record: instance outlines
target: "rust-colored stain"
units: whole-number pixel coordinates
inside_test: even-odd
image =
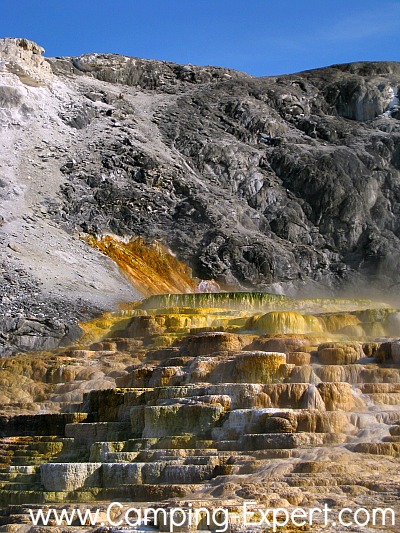
[[[90,235],[86,235],[83,240],[115,261],[120,268],[142,295],[146,297],[158,294],[181,293],[193,293],[196,285],[191,275],[191,269],[172,255],[166,247],[157,242],[147,244],[139,237],[124,241],[109,235],[96,238]]]

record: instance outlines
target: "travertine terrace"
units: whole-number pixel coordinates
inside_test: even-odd
[[[117,315],[104,317],[85,326],[87,343],[51,353],[25,355],[3,360],[3,415],[0,421],[2,531],[41,531],[30,527],[28,509],[59,507],[105,508],[106,502],[120,501],[126,506],[196,506],[217,507],[222,505],[231,510],[233,516],[244,500],[256,500],[262,507],[307,507],[329,503],[330,507],[392,507],[399,511],[398,482],[400,419],[400,342],[392,337],[399,326],[400,314],[389,306],[362,300],[298,300],[261,293],[221,293],[154,296]],[[233,530],[244,531],[239,519]],[[17,397],[22,382],[24,397]],[[75,528],[80,531],[96,531],[92,528]]]

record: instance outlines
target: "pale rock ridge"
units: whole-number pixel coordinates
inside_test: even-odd
[[[0,72],[8,72],[16,75],[24,84],[34,87],[41,84],[48,84],[52,82],[54,78],[50,64],[41,56],[46,50],[35,43],[26,39],[16,38],[12,39],[3,37],[0,41]]]
[[[60,158],[72,148],[74,140],[60,117],[62,108],[74,105],[74,92],[53,75],[50,64],[42,57],[43,49],[26,39],[0,39],[0,288],[0,355],[7,355],[18,350],[51,349],[74,340],[82,333],[75,322],[98,311],[114,308],[120,301],[137,299],[140,295],[121,274],[115,264],[80,241],[78,234],[70,235],[53,223],[48,215],[48,200],[56,197],[63,179],[60,169]]]

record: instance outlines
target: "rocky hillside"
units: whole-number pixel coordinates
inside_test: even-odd
[[[214,278],[223,288],[313,294],[378,290],[392,295],[400,281],[400,112],[399,107],[400,63],[355,63],[278,77],[255,78],[229,69],[176,64],[110,55],[91,54],[75,58],[42,58],[43,48],[23,39],[1,39],[0,44],[0,300],[0,352],[9,353],[16,349],[52,348],[77,336],[76,321],[140,296],[111,260],[81,241],[80,236],[112,234],[121,237],[142,236],[148,243],[157,240],[171,249],[201,279]]]

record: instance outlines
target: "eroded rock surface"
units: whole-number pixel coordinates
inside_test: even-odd
[[[2,353],[60,342],[76,321],[139,296],[111,261],[79,240],[79,235],[102,236],[112,233],[121,239],[140,236],[148,242],[159,240],[186,263],[200,279],[214,279],[224,287],[307,294],[338,291],[388,290],[399,283],[399,119],[398,94],[400,71],[399,63],[356,63],[279,77],[258,78],[223,68],[186,66],[114,55],[92,54],[76,58],[43,58],[41,47],[24,39],[0,40],[0,127],[0,234],[1,288],[0,311],[10,317],[61,320],[61,329],[31,328],[31,335],[45,340],[18,341],[19,330],[2,324],[0,347]]]

